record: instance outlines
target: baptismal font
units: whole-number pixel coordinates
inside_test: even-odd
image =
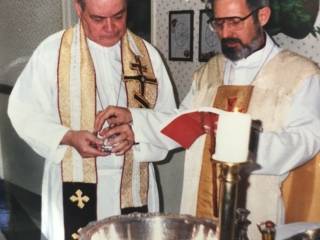
[[[247,164],[250,135],[252,135],[251,125],[252,121],[249,114],[234,112],[223,112],[219,117],[216,131],[215,152],[212,158],[217,161],[220,168],[220,173],[219,180],[220,184],[219,191],[219,214],[218,221],[207,219],[203,219],[187,215],[150,213],[146,214],[134,214],[111,217],[90,225],[85,228],[81,231],[81,240],[130,239],[151,239],[162,240],[185,239],[214,240],[212,239],[225,240],[248,240],[246,229],[250,223],[247,219],[249,211],[245,209],[237,208],[238,188],[240,177],[240,171],[241,167]]]

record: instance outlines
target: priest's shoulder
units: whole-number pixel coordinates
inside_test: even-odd
[[[48,53],[53,52],[55,53],[60,47],[61,39],[64,32],[64,30],[62,30],[51,35],[44,39],[38,46],[35,51],[40,53],[44,52]]]
[[[47,64],[56,63],[58,57],[61,40],[64,31],[59,31],[49,36],[42,41],[36,48],[33,52],[31,58],[30,56],[29,62],[31,62],[43,64],[43,63]]]
[[[160,51],[157,48],[147,41],[143,39],[143,41],[148,51],[149,55],[150,58],[153,63],[153,65],[163,64],[161,63],[163,63],[163,59],[161,55],[162,55]]]
[[[131,38],[133,40],[140,41],[138,42],[142,41],[144,46],[146,47],[149,57],[152,63],[153,66],[154,64],[154,67],[160,65],[162,65],[163,62],[161,54],[159,50],[157,49],[150,43],[141,37],[137,35],[128,29],[127,31],[128,31],[129,38]]]
[[[308,79],[312,76],[316,75],[320,76],[320,70],[318,65],[310,59],[297,53],[287,50],[283,50],[275,56],[269,64],[267,64],[266,69],[270,69],[274,72],[276,72],[280,79],[286,79],[286,81],[278,81],[277,84],[286,84],[286,82],[289,82]],[[292,76],[289,78],[285,76]]]
[[[303,67],[313,68],[315,71],[319,71],[319,67],[318,64],[311,59],[292,51],[288,50],[283,50],[276,56],[280,58],[280,60],[279,62],[285,65],[292,66],[293,68],[297,67],[298,70],[303,69]]]
[[[211,75],[210,72],[215,71],[219,71],[224,69],[225,59],[223,55],[222,54],[218,54],[213,57],[205,64],[199,67],[193,74],[193,80],[200,79],[201,79],[202,76],[206,74],[206,75],[210,76]]]

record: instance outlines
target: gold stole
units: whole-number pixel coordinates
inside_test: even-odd
[[[289,175],[282,185],[282,191],[283,197],[285,204],[285,219],[286,223],[305,221],[310,222],[320,222],[320,196],[319,192],[320,186],[320,154],[316,154],[318,155],[303,165],[291,171]]]
[[[79,82],[81,98],[76,100],[80,101],[81,106],[80,121],[80,129],[90,131],[88,132],[93,132],[96,112],[96,96],[95,73],[94,67],[82,27],[80,27],[80,84]],[[74,36],[74,29],[70,27],[64,34],[61,43],[58,70],[58,90],[59,112],[62,125],[72,129],[71,116],[71,100],[70,91],[71,83],[70,75],[72,43]],[[72,147],[69,146],[62,162],[62,177],[64,182],[75,182],[75,168],[73,158]],[[87,183],[97,183],[96,168],[96,162],[94,158],[81,159],[83,167],[82,172],[83,178],[82,182]]]
[[[122,40],[122,61],[124,80],[127,91],[128,107],[135,108],[149,108],[153,109],[156,103],[158,86],[154,73],[149,55],[143,40],[132,33],[130,34],[140,52],[140,55],[136,55],[129,47],[129,42],[128,33]],[[125,155],[121,184],[121,209],[133,207],[139,207],[147,205],[148,199],[148,187],[149,181],[148,162],[141,162],[139,167],[140,177],[140,193],[141,205],[136,205],[133,200],[133,196],[132,179],[134,178],[132,169],[134,164],[133,159],[133,151],[129,150]]]
[[[215,144],[214,139],[207,135],[205,142],[200,177],[196,213],[196,217],[213,218],[218,218],[218,201],[219,197],[218,194],[219,190],[218,181],[218,177],[217,177],[219,168],[218,164],[212,161],[211,157],[214,152]],[[253,89],[253,86],[241,86],[225,85],[218,88],[213,107],[221,109],[227,111],[236,111],[245,113],[248,109]]]
[[[93,132],[96,112],[96,95],[95,74],[94,67],[82,27],[76,27],[65,31],[61,41],[57,75],[58,79],[58,108],[60,116],[61,124],[71,129]],[[96,168],[96,158],[82,158],[76,150],[68,146],[61,164],[63,205],[64,239],[78,239],[78,230],[97,218],[96,213],[96,185],[97,181]],[[78,59],[77,65],[75,60]]]

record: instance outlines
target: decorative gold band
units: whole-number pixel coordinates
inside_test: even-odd
[[[96,94],[95,91],[95,73],[93,63],[87,45],[85,36],[82,27],[80,27],[80,87],[80,99],[72,99],[70,87],[73,83],[73,79],[70,79],[70,72],[73,65],[73,60],[76,56],[72,56],[72,47],[75,31],[76,28],[71,28],[65,31],[62,38],[58,66],[58,103],[61,123],[68,128],[73,129],[73,126],[71,114],[71,101],[79,101],[81,105],[80,120],[80,129],[83,130],[93,131],[96,108],[95,103]],[[97,179],[96,174],[96,163],[94,158],[86,159],[82,159],[82,169],[80,170],[74,166],[73,153],[71,147],[69,147],[62,161],[62,176],[64,182],[74,182],[80,180],[75,180],[75,171],[82,171],[83,179],[83,183],[96,183]]]
[[[142,107],[153,108],[155,105],[157,97],[157,83],[147,49],[142,39],[136,36],[132,32],[128,32],[122,39],[122,55],[124,79],[127,92],[128,103],[128,107]],[[134,192],[132,181],[134,177],[132,169],[134,168],[133,153],[131,150],[124,155],[125,157],[121,185],[121,208],[137,207],[134,202],[133,192]],[[140,189],[139,193],[140,195],[141,205],[147,205],[148,195],[148,186],[149,182],[148,163],[140,163],[139,169],[140,175]],[[139,56],[137,55],[131,50],[129,42],[129,33],[134,43],[139,51]]]

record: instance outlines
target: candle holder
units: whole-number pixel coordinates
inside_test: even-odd
[[[240,240],[249,240],[248,235],[248,226],[252,223],[247,218],[250,213],[250,211],[244,208],[237,208],[236,211],[236,221],[235,225],[236,225],[235,235],[235,239]]]
[[[214,160],[218,163],[219,169],[219,214],[218,218],[217,239],[222,240],[235,240],[233,239],[242,240],[248,240],[247,231],[248,227],[251,223],[247,218],[250,212],[250,211],[244,208],[237,208],[238,198],[238,188],[241,177],[240,176],[240,168],[248,164],[244,162],[238,163],[233,163],[225,162]]]
[[[219,182],[220,180],[219,199],[219,214],[218,237],[219,240],[224,240],[229,239],[231,240],[235,238],[236,220],[236,213],[238,194],[238,183],[240,179],[239,173],[240,169],[241,163],[233,163],[219,162],[220,169]]]

